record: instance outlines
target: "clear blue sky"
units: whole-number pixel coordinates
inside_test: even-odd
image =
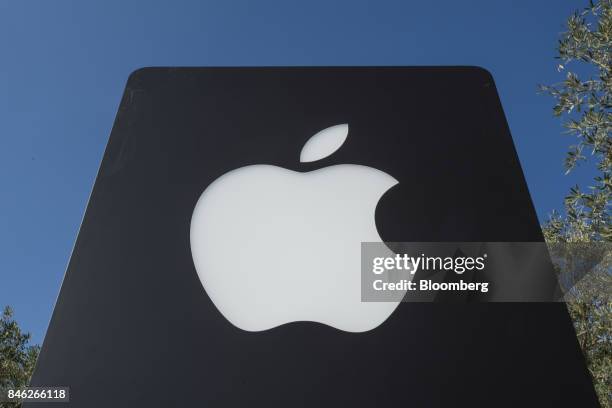
[[[0,305],[11,304],[21,325],[33,334],[34,342],[42,341],[128,74],[142,66],[259,65],[481,65],[493,73],[540,219],[544,220],[552,208],[559,208],[570,184],[587,180],[584,173],[563,177],[562,160],[571,139],[561,134],[560,122],[551,115],[552,99],[536,94],[536,84],[560,81],[563,75],[556,73],[555,46],[567,15],[588,1],[423,1],[344,0],[274,1],[225,0],[209,1],[47,1],[5,0],[0,3]]]

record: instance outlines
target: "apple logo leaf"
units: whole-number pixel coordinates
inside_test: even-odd
[[[347,138],[348,132],[348,124],[339,124],[327,128],[320,131],[311,137],[302,148],[300,155],[300,161],[301,163],[317,161],[330,155],[340,148]]]

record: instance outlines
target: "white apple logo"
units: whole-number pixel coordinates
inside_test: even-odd
[[[302,173],[270,165],[252,165],[233,170],[221,176],[206,188],[197,202],[192,217],[190,231],[191,250],[195,266],[204,289],[223,316],[237,327],[249,331],[261,331],[294,321],[310,321],[322,323],[349,332],[363,332],[377,327],[393,313],[399,302],[361,302],[361,242],[381,242],[374,219],[376,205],[384,193],[399,182],[380,170],[360,165],[340,164]],[[315,161],[331,154],[343,144],[348,134],[348,124],[341,124],[323,130],[312,137],[303,148],[300,157],[301,162]]]

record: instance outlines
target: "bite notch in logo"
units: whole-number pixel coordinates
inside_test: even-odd
[[[237,327],[249,331],[261,331],[294,321],[309,321],[322,323],[344,331],[359,332],[371,330],[382,323],[393,313],[399,302],[361,302],[360,242],[381,242],[375,223],[375,209],[383,194],[398,182],[393,177],[375,168],[352,164],[334,165],[307,172],[298,172],[268,164],[258,164],[239,168],[224,174],[207,187],[198,200],[192,216],[190,234],[191,251],[198,275],[207,294],[224,317]],[[344,143],[348,134],[348,124],[340,124],[321,130],[307,141],[300,154],[300,162],[312,162],[330,155]]]

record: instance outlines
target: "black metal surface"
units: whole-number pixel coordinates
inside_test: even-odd
[[[299,322],[258,333],[243,332],[226,321],[206,295],[196,273],[189,248],[189,225],[194,205],[206,186],[229,170],[251,164],[273,164],[301,172],[336,163],[364,164],[383,170],[401,182],[382,198],[375,216],[381,236],[385,241],[542,241],[542,235],[492,78],[486,71],[475,67],[419,68],[153,68],[138,70],[130,76],[31,384],[71,386],[71,407],[176,406],[213,407],[364,407],[381,406],[446,407],[596,407],[594,391],[564,304],[469,304],[403,303],[378,329],[356,335],[315,323]],[[299,153],[306,140],[319,130],[340,123],[350,123],[349,139],[336,153],[318,162],[299,164]]]

